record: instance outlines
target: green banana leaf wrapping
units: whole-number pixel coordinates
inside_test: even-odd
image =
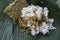
[[[12,20],[5,14],[7,14],[6,11],[4,15],[3,10],[5,7],[8,7],[6,6],[13,2],[13,0],[0,0],[0,40],[60,40],[60,11],[57,5],[55,6],[56,5],[49,2],[47,2],[47,5],[49,8],[51,15],[55,20],[54,25],[57,29],[53,31],[49,31],[52,32],[48,34],[43,36],[42,34],[34,37],[31,35],[24,32],[24,33],[20,31],[22,29],[20,28],[18,22],[17,24],[13,24]],[[60,1],[59,0],[59,2],[60,2]],[[15,7],[15,9],[16,9],[16,8]],[[11,10],[11,9],[10,8],[10,10]],[[17,16],[17,18],[18,18],[18,17]],[[13,19],[13,18],[12,17],[12,19]],[[14,19],[15,21],[15,18]]]

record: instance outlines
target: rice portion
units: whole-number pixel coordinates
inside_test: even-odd
[[[56,29],[56,28],[52,26],[54,25],[52,25],[54,21],[54,19],[52,18],[48,18],[48,15],[49,11],[47,7],[41,8],[43,7],[31,5],[27,7],[24,7],[21,11],[22,13],[19,18],[19,23],[21,27],[25,32],[29,32],[30,33],[34,36],[40,33],[42,33],[44,35],[50,32],[48,31],[51,30]]]

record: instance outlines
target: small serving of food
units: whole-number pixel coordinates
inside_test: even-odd
[[[23,33],[24,32],[30,33],[34,36],[40,33],[42,33],[44,35],[50,32],[48,31],[51,30],[56,29],[56,28],[52,26],[54,25],[52,25],[54,21],[54,19],[53,18],[49,18],[48,15],[49,11],[47,7],[41,7],[37,5],[36,6],[34,5],[27,5],[29,4],[25,1],[27,0],[15,0],[14,2],[9,5],[9,6],[5,8],[4,13],[5,13],[9,16],[11,16],[9,17],[13,20],[14,24],[15,22],[19,22],[19,24]]]
[[[40,33],[42,33],[44,35],[47,33],[49,33],[49,30],[57,29],[56,28],[52,26],[54,25],[52,25],[54,21],[54,19],[53,18],[49,18],[48,15],[48,13],[49,11],[47,7],[43,7],[45,8],[38,6],[31,5],[27,7],[25,7],[21,10],[22,14],[19,16],[18,20],[23,32],[26,31],[24,32],[29,32],[34,36]]]

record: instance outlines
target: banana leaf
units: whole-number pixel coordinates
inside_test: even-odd
[[[60,40],[60,11],[59,7],[60,3],[59,5],[60,1],[60,0],[58,0],[57,5],[55,0],[52,0],[48,1],[50,0],[45,1],[43,0],[45,4],[44,5],[48,7],[50,12],[49,11],[49,16],[53,18],[55,19],[53,20],[55,20],[53,25],[56,27],[56,30],[50,31],[50,33],[45,35],[40,34],[36,36],[32,36],[32,35],[25,32],[22,32],[20,31],[21,29],[17,21],[16,24],[14,24],[12,19],[2,11],[8,6],[8,5],[14,1],[15,0],[0,0],[0,40]],[[31,3],[35,5],[40,4],[36,2],[38,1],[33,0],[33,1],[31,0],[30,3],[31,5]],[[29,2],[29,1],[28,0],[28,2]],[[53,1],[53,2],[52,3],[52,1]]]

